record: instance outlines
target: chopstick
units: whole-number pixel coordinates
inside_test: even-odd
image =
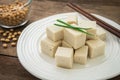
[[[80,13],[86,17],[91,20],[96,21],[96,23],[108,31],[120,38],[120,30],[105,22],[92,15],[84,10],[79,7],[81,6],[77,6],[77,5],[72,3],[68,3],[67,6],[68,6],[76,11]]]

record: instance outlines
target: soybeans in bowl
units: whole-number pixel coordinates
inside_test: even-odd
[[[26,24],[29,19],[28,20],[29,16],[30,8],[31,0],[13,0],[15,1],[11,0],[5,0],[7,1],[3,0],[0,0],[0,4],[1,2],[0,7],[0,26],[4,27],[5,28],[12,28],[21,26],[25,24]]]

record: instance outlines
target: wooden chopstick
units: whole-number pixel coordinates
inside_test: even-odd
[[[80,8],[80,6],[76,6],[78,5],[72,3],[68,3],[67,6],[71,7],[71,8],[80,13],[86,17],[91,20],[96,21],[96,23],[108,31],[112,33],[118,37],[120,38],[120,30],[116,28],[101,20],[87,12]]]

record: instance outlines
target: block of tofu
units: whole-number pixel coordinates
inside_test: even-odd
[[[79,26],[85,28],[91,28],[96,29],[96,21],[92,21],[84,20],[79,20],[78,25]]]
[[[56,52],[55,55],[55,61],[57,66],[67,68],[72,68],[73,62],[73,48],[59,47],[58,47]]]
[[[87,60],[88,52],[88,46],[84,46],[80,48],[75,50],[74,58],[74,62],[77,63],[82,64],[86,64]]]
[[[46,31],[47,35],[48,38],[54,41],[57,41],[63,39],[63,32],[64,28],[53,25],[54,26],[47,27]]]
[[[68,43],[75,49],[77,49],[84,45],[86,40],[86,34],[85,34],[81,32],[70,29],[66,28],[64,30],[64,40]]]
[[[78,18],[76,14],[72,15],[68,15],[64,20],[66,22],[70,24],[78,24]]]
[[[95,39],[97,40],[90,40],[86,41],[86,45],[87,44],[89,49],[88,52],[89,57],[92,58],[102,55],[104,55],[105,51],[105,42],[99,39]]]
[[[78,22],[78,26],[84,28],[90,28],[92,29],[88,29],[87,32],[91,34],[94,34],[94,36],[87,35],[87,39],[96,39],[96,30],[97,32],[96,25],[96,21],[89,21],[85,20],[81,20]]]
[[[86,36],[87,40],[93,39],[97,39],[96,30],[97,29],[93,29],[93,28],[86,31],[91,34],[93,35],[88,35]]]
[[[62,47],[67,47],[72,48],[72,46],[70,44],[63,40],[62,43]]]
[[[106,41],[106,33],[104,29],[100,28],[98,28],[97,31],[97,35],[100,39],[104,41],[105,39]]]
[[[57,41],[55,42],[47,38],[43,38],[45,39],[41,40],[41,51],[46,54],[52,57],[54,57],[56,50],[58,46],[61,46],[62,42],[63,41]]]

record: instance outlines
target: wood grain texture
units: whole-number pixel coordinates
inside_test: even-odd
[[[108,18],[118,23],[119,25],[120,23],[120,0],[33,0],[31,10],[31,14],[29,23],[24,26],[19,28],[14,29],[17,31],[17,30],[21,30],[21,31],[29,24],[30,24],[30,23],[43,18],[56,14],[68,12],[72,12],[75,11],[70,8],[66,6],[66,3],[70,1],[76,3],[82,7],[82,8],[91,13],[94,13]],[[21,65],[16,57],[11,57],[0,55],[0,80],[11,80],[9,79],[16,80],[40,80],[36,78],[29,74]],[[10,47],[6,49],[5,50],[2,46],[2,44],[0,41],[0,54],[15,56],[16,56],[17,53],[16,48],[17,47],[12,48],[14,47]],[[120,76],[116,77],[109,80],[120,80]],[[2,28],[2,29],[7,30],[7,29]]]
[[[0,58],[0,80],[40,80],[34,77],[23,68],[19,62],[17,58],[13,57],[10,57],[1,55]]]

